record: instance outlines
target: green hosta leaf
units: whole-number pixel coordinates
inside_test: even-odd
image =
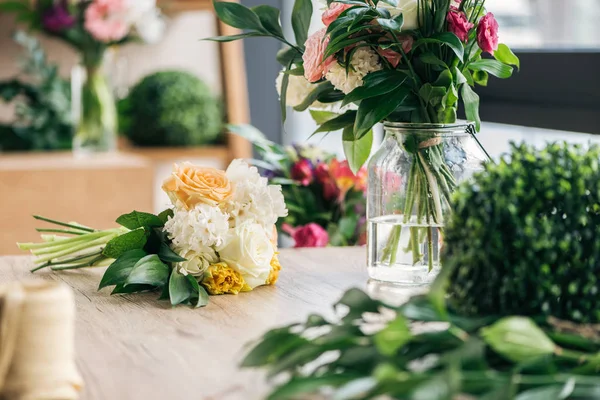
[[[131,230],[134,230],[142,227],[149,228],[156,227],[160,227],[164,226],[163,220],[159,217],[155,215],[149,213],[134,211],[130,213],[122,215],[117,218],[116,222],[121,225]]]
[[[257,367],[264,366],[277,361],[292,349],[307,345],[310,343],[308,340],[294,333],[290,333],[288,329],[278,329],[267,333],[260,343],[255,346],[242,361],[241,367]]]
[[[418,47],[422,45],[431,43],[436,44],[442,44],[450,47],[455,54],[459,59],[462,63],[464,56],[464,48],[463,44],[460,40],[454,33],[448,32],[441,32],[443,33],[438,33],[428,38],[424,38],[416,41],[413,47],[413,51]]]
[[[213,0],[215,11],[220,20],[233,27],[240,29],[246,29],[260,31],[265,31],[258,16],[250,9],[238,3],[233,2],[219,1]]]
[[[351,381],[338,389],[333,396],[333,400],[341,400],[360,399],[367,398],[366,395],[372,390],[377,387],[378,383],[377,379],[370,377],[366,377]]]
[[[347,126],[343,131],[343,149],[351,170],[356,174],[367,161],[371,153],[373,142],[373,131],[369,130],[364,136],[358,139],[355,138],[352,126]]]
[[[489,74],[487,72],[483,71],[473,71],[473,76],[472,74],[475,83],[481,86],[487,86],[489,78]]]
[[[401,87],[396,90],[387,94],[363,100],[360,105],[356,118],[354,129],[355,138],[360,138],[366,134],[378,123],[382,121],[398,108],[409,96],[410,92],[409,88]]]
[[[138,229],[134,230],[116,237],[109,241],[103,251],[103,255],[109,258],[118,258],[127,251],[138,249],[143,249],[147,241],[148,233],[143,227]]]
[[[120,294],[127,294],[143,292],[147,292],[154,291],[155,287],[151,285],[139,284],[120,284],[115,287],[111,293],[111,295]]]
[[[331,92],[335,90],[334,86],[328,81],[319,84],[314,87],[316,88],[312,90],[303,101],[302,103],[294,107],[294,110],[299,111],[304,111],[310,107],[324,93]]]
[[[258,17],[263,28],[274,36],[279,38],[283,38],[284,36],[280,22],[280,10],[274,7],[267,5],[260,5],[250,8]]]
[[[469,68],[474,71],[484,71],[490,74],[499,78],[504,79],[511,77],[513,72],[513,67],[507,65],[495,60],[487,59],[483,59],[478,61],[475,61],[469,64]]]
[[[275,390],[268,398],[268,400],[276,400],[293,399],[298,398],[298,395],[305,394],[309,394],[313,393],[319,389],[327,387],[338,387],[354,380],[361,376],[354,374],[334,374],[315,377],[295,377]]]
[[[191,285],[193,289],[194,293],[191,298],[192,303],[196,308],[203,307],[207,305],[209,301],[209,296],[207,292],[204,287],[200,286],[198,282],[194,276],[188,275],[187,278]]]
[[[173,306],[184,303],[188,303],[194,292],[192,285],[185,275],[178,272],[176,268],[172,268],[168,286],[169,288],[169,295],[170,301]]]
[[[101,280],[98,290],[108,286],[119,285],[124,283],[137,262],[142,258],[146,256],[146,251],[139,249],[131,250],[124,253],[107,268]]]
[[[441,72],[436,80],[433,84],[432,86],[438,86],[448,88],[453,84],[454,80],[454,78],[452,74],[449,69],[446,69]]]
[[[503,44],[499,44],[498,49],[494,53],[495,59],[502,63],[516,66],[520,70],[520,60],[512,51],[507,45]]]
[[[514,400],[560,400],[569,399],[575,388],[576,378],[572,378],[564,385],[553,385],[531,389],[525,391],[516,396]]]
[[[321,125],[339,116],[341,114],[334,112],[320,110],[316,110],[312,109],[308,111],[316,124]]]
[[[157,254],[162,261],[168,263],[174,263],[183,262],[187,260],[178,254],[174,252],[168,244],[164,242],[161,242],[158,253]]]
[[[358,101],[392,92],[404,84],[407,78],[405,74],[396,70],[383,70],[368,74],[364,80],[364,85],[355,89],[346,96],[343,101],[342,106]]]
[[[153,254],[154,255],[149,255],[139,260],[134,267],[126,281],[125,286],[133,284],[141,284],[162,287],[168,283],[169,273],[170,271],[168,266],[162,262],[157,255]]]
[[[399,14],[396,18],[391,19],[385,18],[378,18],[377,21],[379,25],[386,29],[394,31],[401,31],[404,21],[403,14]]]
[[[163,226],[168,220],[168,219],[173,217],[174,215],[174,210],[170,208],[163,211],[159,214],[158,213],[158,218],[163,222]]]
[[[303,49],[307,39],[313,12],[312,0],[296,0],[293,7],[292,18],[292,25],[296,40],[297,45]]]
[[[426,102],[434,106],[437,106],[441,104],[443,99],[446,95],[447,91],[445,87],[437,86],[433,86],[429,83],[425,83],[421,88],[419,92],[419,96]]]
[[[343,319],[354,319],[360,317],[363,313],[368,312],[376,313],[382,304],[382,303],[368,296],[366,293],[359,289],[354,288],[347,291],[342,297],[334,306],[335,307],[342,305],[349,307],[349,314]]]
[[[465,112],[468,120],[476,122],[476,130],[479,131],[481,126],[481,120],[479,114],[479,105],[480,101],[479,97],[467,83],[462,85],[461,93],[462,91],[462,98],[465,108]]]
[[[265,34],[258,32],[247,32],[245,33],[238,34],[234,35],[222,36],[217,36],[204,39],[204,40],[218,42],[222,42],[224,43],[252,37],[261,37],[266,36]]]
[[[320,132],[330,132],[340,130],[352,125],[355,123],[357,112],[352,110],[328,121],[323,124],[315,131],[313,135]]]
[[[398,315],[396,319],[390,323],[382,330],[374,335],[374,342],[380,353],[386,356],[394,356],[400,348],[402,348],[405,344],[409,342],[412,337],[407,321],[403,316]]]
[[[554,343],[531,319],[523,317],[507,317],[490,326],[481,329],[481,335],[484,340],[495,352],[516,363],[526,362],[539,357],[553,354],[556,348]]]
[[[428,53],[423,53],[419,58],[420,61],[426,64],[439,66],[444,68],[448,68],[447,64],[439,58],[432,53],[430,52],[426,52]]]

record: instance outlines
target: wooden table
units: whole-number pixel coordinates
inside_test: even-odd
[[[331,307],[346,289],[353,287],[366,288],[368,278],[365,266],[365,248],[329,248],[317,249],[283,250],[281,254],[282,273],[276,287],[260,287],[253,292],[234,296],[214,296],[207,307],[197,310],[182,306],[172,309],[167,303],[157,301],[154,294],[110,296],[108,289],[96,291],[103,269],[83,270],[59,273],[45,272],[30,274],[31,259],[27,257],[0,257],[0,283],[33,278],[63,281],[74,289],[77,309],[76,346],[78,354],[77,363],[86,383],[82,399],[117,399],[240,400],[263,399],[268,387],[260,371],[238,370],[238,365],[246,351],[249,342],[257,339],[268,329],[303,320],[311,313],[325,313],[331,315]]]

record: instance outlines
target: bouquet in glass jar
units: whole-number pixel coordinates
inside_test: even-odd
[[[165,22],[154,0],[39,0],[35,1],[23,0],[11,0],[0,3],[0,11],[16,13],[18,21],[27,23],[31,29],[61,40],[68,44],[80,54],[81,68],[74,70],[72,86],[74,120],[77,125],[73,149],[85,152],[108,151],[116,146],[117,114],[113,93],[103,69],[103,63],[106,51],[113,46],[133,41],[155,42],[161,37],[165,27]]]
[[[236,36],[218,37],[212,40],[225,41],[258,36],[270,36],[286,44],[276,58],[284,66],[280,85],[282,109],[285,117],[286,103],[298,111],[325,106],[330,110],[316,114],[319,127],[315,133],[341,130],[346,155],[353,170],[357,171],[369,159],[373,140],[372,127],[380,122],[390,123],[386,140],[369,168],[368,218],[374,225],[369,231],[369,267],[418,264],[428,272],[438,265],[437,257],[445,213],[449,208],[449,199],[459,180],[467,176],[462,166],[473,164],[473,157],[456,157],[457,153],[474,154],[464,136],[469,134],[478,146],[474,133],[480,129],[479,98],[473,89],[477,85],[486,85],[490,76],[509,78],[520,61],[506,45],[499,43],[498,24],[493,14],[486,11],[484,0],[328,0],[321,17],[324,27],[309,36],[309,28],[313,9],[311,0],[295,0],[291,23],[297,44],[291,43],[281,29],[278,10],[268,6],[249,8],[231,2],[214,2],[217,13],[225,23],[247,31]],[[467,118],[473,123],[456,125],[458,104],[462,100]],[[404,278],[387,277],[383,275],[370,274],[377,279],[399,281]],[[387,198],[386,207],[378,207],[375,203],[381,195]],[[458,176],[452,167],[457,165],[463,177]],[[448,146],[448,137],[453,137],[454,146]],[[407,226],[409,238],[402,234]]]

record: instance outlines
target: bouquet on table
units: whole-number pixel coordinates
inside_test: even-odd
[[[38,31],[63,41],[80,54],[82,71],[72,83],[78,87],[73,94],[75,115],[77,130],[74,142],[77,148],[99,151],[109,150],[116,145],[117,113],[113,94],[103,67],[106,50],[112,47],[135,41],[141,41],[152,43],[160,39],[165,29],[165,21],[156,5],[156,0],[39,0],[34,2],[27,0],[10,0],[0,3],[0,11],[15,12],[18,20],[27,24],[31,30]]]
[[[298,145],[286,147],[267,140],[263,134],[250,125],[229,126],[230,131],[237,133],[253,142],[262,160],[254,162],[264,170],[263,174],[273,183],[281,185],[289,214],[280,221],[279,228],[293,238],[297,247],[353,246],[366,244],[366,200],[365,195],[367,179],[366,168],[361,168],[355,175],[351,170],[347,161],[341,161],[334,155],[312,145]]]
[[[207,305],[208,295],[233,294],[250,291],[259,286],[276,284],[281,267],[277,255],[275,224],[279,218],[288,215],[280,186],[268,184],[267,179],[260,176],[257,169],[239,160],[234,160],[226,171],[194,166],[188,163],[174,166],[173,173],[162,185],[174,206],[157,215],[135,211],[121,216],[116,221],[122,227],[100,231],[75,223],[65,223],[35,216],[40,220],[55,224],[57,228],[41,229],[43,242],[18,244],[22,250],[29,250],[36,256],[34,272],[47,267],[57,271],[109,265],[100,282],[99,289],[114,285],[113,294],[119,294],[161,290],[161,299],[170,299],[172,305],[182,304]]]

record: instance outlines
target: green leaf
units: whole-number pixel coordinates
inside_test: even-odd
[[[512,51],[507,45],[503,44],[499,44],[498,49],[494,52],[494,56],[496,60],[505,64],[513,65],[520,69],[520,60]]]
[[[117,218],[116,222],[121,225],[131,230],[134,230],[143,227],[147,228],[160,227],[164,226],[163,220],[159,217],[155,215],[149,213],[134,211],[128,214],[124,214]]]
[[[344,237],[349,240],[353,238],[355,234],[358,223],[358,214],[341,218],[338,223],[339,230]]]
[[[399,349],[409,342],[412,337],[407,321],[403,316],[398,315],[396,319],[387,325],[385,328],[374,335],[374,341],[375,345],[381,354],[391,357],[395,355]]]
[[[28,4],[21,1],[4,1],[0,3],[0,11],[5,12],[25,12],[29,11],[29,9]]]
[[[422,54],[419,58],[420,61],[426,64],[440,66],[444,68],[448,68],[447,64],[439,58],[432,53],[431,52],[427,52]]]
[[[98,291],[108,286],[119,285],[124,283],[137,262],[142,258],[146,256],[146,251],[139,249],[131,250],[124,253],[114,262],[108,267],[103,276],[99,285]]]
[[[404,87],[401,87],[390,93],[380,96],[373,97],[362,101],[359,107],[354,127],[354,134],[355,138],[360,138],[366,134],[378,123],[382,121],[398,108],[409,96],[410,90]]]
[[[504,79],[511,77],[513,72],[513,68],[498,61],[489,59],[484,59],[477,61],[475,61],[469,64],[469,68],[474,71],[484,71],[490,74],[499,78]]]
[[[185,275],[178,272],[176,268],[172,268],[168,286],[169,288],[169,295],[170,301],[173,306],[180,304],[189,302],[194,292],[193,288],[190,282]]]
[[[342,102],[342,106],[358,101],[392,92],[404,84],[407,78],[405,74],[396,70],[383,70],[368,74],[364,79],[364,85],[355,89],[346,96]]]
[[[278,51],[276,58],[279,63],[283,66],[286,67],[291,64],[296,64],[302,62],[302,55],[296,48],[290,47],[285,47]]]
[[[282,82],[280,98],[280,109],[282,118],[282,122],[286,122],[287,112],[287,92],[289,84],[290,75],[285,73],[284,74],[282,78]],[[291,63],[286,69],[287,72],[290,69]]]
[[[326,81],[317,85],[307,96],[302,103],[294,107],[294,110],[299,111],[299,112],[304,111],[310,107],[323,93],[329,92],[335,90],[334,86],[328,81]]]
[[[442,32],[433,35],[433,36],[416,41],[413,47],[413,51],[421,45],[430,43],[437,44],[442,44],[450,47],[462,63],[464,56],[464,48],[463,44],[459,38],[453,33],[449,32]]]
[[[268,400],[280,400],[297,398],[301,394],[310,394],[321,388],[330,387],[337,387],[356,379],[360,376],[353,374],[336,374],[332,375],[328,375],[315,377],[294,377],[285,384],[276,389],[268,398]]]
[[[356,174],[366,162],[371,154],[373,142],[373,131],[371,130],[366,133],[363,137],[356,139],[354,135],[354,131],[352,126],[346,126],[343,131],[343,146],[344,152],[352,172]]]
[[[147,231],[142,228],[137,229],[116,237],[109,241],[104,249],[102,254],[109,258],[118,258],[127,251],[138,249],[143,249],[147,241],[148,235]]]
[[[168,263],[174,263],[183,262],[187,260],[178,254],[174,252],[168,244],[164,242],[161,242],[158,253],[157,254],[162,261]]]
[[[209,301],[209,296],[207,292],[204,287],[200,286],[198,282],[194,276],[188,275],[187,278],[191,285],[195,294],[191,298],[193,304],[195,308],[203,307],[207,305]]]
[[[445,87],[437,86],[433,86],[429,83],[425,83],[421,88],[419,92],[419,96],[427,103],[431,104],[433,106],[437,106],[441,104],[443,99],[446,95],[447,91]]]
[[[212,0],[217,15],[221,21],[233,27],[240,29],[247,29],[265,32],[265,31],[258,16],[250,9],[238,3]]]
[[[267,365],[277,361],[282,356],[287,353],[292,349],[309,344],[308,340],[296,334],[289,332],[289,329],[282,328],[268,332],[262,340],[249,352],[241,363],[241,367],[258,367]]]
[[[489,74],[487,72],[483,71],[474,71],[472,77],[473,75],[474,82],[478,85],[483,86],[487,86],[489,78]]]
[[[350,110],[339,116],[327,121],[318,128],[313,134],[313,135],[320,132],[330,132],[340,130],[345,128],[354,124],[357,112],[353,110]]]
[[[364,377],[349,382],[343,386],[338,389],[333,396],[333,400],[341,400],[360,399],[367,398],[366,395],[378,385],[378,381],[373,377]]]
[[[158,218],[162,221],[163,225],[168,221],[168,219],[173,217],[174,215],[174,210],[170,208],[168,209],[167,209],[158,214]]]
[[[224,43],[252,37],[263,37],[268,35],[258,32],[248,32],[244,33],[226,36],[217,36],[203,39],[207,41],[222,42]]]
[[[327,111],[320,110],[310,109],[309,112],[311,116],[317,125],[321,125],[341,115],[335,112]]]
[[[479,114],[479,104],[480,100],[479,97],[467,83],[462,85],[461,92],[462,98],[465,108],[465,112],[468,120],[476,122],[476,130],[479,131],[481,126],[481,120]]]
[[[153,254],[154,255],[149,255],[139,260],[134,267],[126,281],[125,286],[133,284],[141,284],[162,287],[168,283],[169,273],[169,267],[161,261],[157,255]]]
[[[258,17],[263,28],[274,36],[280,38],[284,38],[284,36],[280,22],[280,10],[274,7],[267,5],[260,5],[250,8]]]
[[[347,306],[350,310],[344,319],[354,319],[360,317],[363,313],[368,312],[377,313],[382,303],[377,300],[373,299],[360,289],[355,288],[347,291],[342,297],[334,306],[334,309],[341,305]]]
[[[115,287],[111,293],[111,295],[120,294],[127,294],[143,292],[147,292],[154,291],[155,287],[151,285],[139,284],[134,284],[128,285],[124,284],[120,284]]]
[[[308,34],[313,12],[312,0],[296,0],[292,12],[292,25],[296,40],[297,45],[303,48],[308,38]]]
[[[404,21],[403,14],[399,14],[396,18],[391,19],[385,18],[377,18],[376,21],[378,22],[380,26],[389,30],[396,31],[401,31]]]
[[[518,394],[515,398],[515,400],[560,400],[569,399],[573,392],[575,385],[576,378],[573,378],[564,385],[551,385],[527,390]]]

